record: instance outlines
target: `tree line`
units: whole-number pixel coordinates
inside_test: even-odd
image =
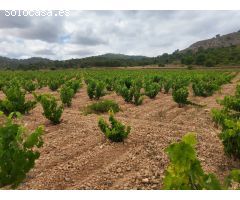
[[[191,65],[196,65],[209,67],[220,66],[235,66],[240,65],[240,46],[229,46],[231,47],[210,48],[206,49],[200,48],[196,51],[190,50],[185,50],[181,51],[177,50],[170,54],[166,53],[156,57],[132,56],[128,56],[117,54],[110,54],[113,56],[105,56],[103,55],[99,56],[95,56],[78,59],[72,59],[60,61],[58,60],[54,61],[50,60],[42,60],[40,59],[35,62],[22,62],[18,63],[15,58],[14,63],[9,64],[8,62],[2,63],[0,59],[0,68],[5,69],[23,69],[27,70],[48,69],[59,69],[76,68],[99,67],[120,67],[135,66],[158,65],[159,67],[163,67],[168,64],[177,64],[190,66]]]

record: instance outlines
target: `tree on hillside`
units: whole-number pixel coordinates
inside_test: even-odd
[[[205,54],[201,54],[197,55],[195,62],[197,65],[204,65],[206,60],[206,58]]]

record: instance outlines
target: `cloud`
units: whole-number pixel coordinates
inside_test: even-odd
[[[78,44],[89,46],[94,46],[104,44],[105,46],[108,42],[105,40],[101,38],[96,36],[97,37],[91,36],[87,36],[77,35],[73,40],[72,42]]]
[[[197,41],[213,37],[217,34],[225,34],[236,31],[240,29],[239,23],[240,11],[70,11],[70,16],[66,17],[6,17],[3,12],[0,12],[0,43],[1,55],[17,58],[22,58],[34,56],[42,56],[53,59],[65,59],[82,57],[102,54],[107,53],[119,53],[137,55],[156,56],[166,52],[170,53],[177,49],[183,49]]]
[[[78,50],[70,51],[69,50],[68,55],[70,55],[74,57],[82,57],[94,55],[94,51],[89,50],[80,49]]]
[[[14,28],[18,28],[22,29],[27,28],[31,26],[31,19],[32,18],[23,16],[21,17],[9,16],[5,16],[9,14],[6,11],[2,10],[0,10],[0,29],[7,29]]]
[[[64,30],[63,22],[60,18],[56,18],[55,21],[48,17],[43,17],[45,18],[37,19],[36,18],[31,28],[23,29],[19,30],[16,32],[14,34],[19,37],[26,39],[35,40],[40,40],[51,43],[58,42],[59,42],[60,38],[65,31]]]
[[[35,54],[40,55],[45,55],[43,56],[50,55],[55,55],[55,53],[51,50],[47,49],[44,49],[40,50],[34,51]]]

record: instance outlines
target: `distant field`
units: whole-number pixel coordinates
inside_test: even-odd
[[[111,68],[118,69],[158,69],[162,70],[175,69],[181,70],[182,69],[187,69],[187,66],[180,65],[176,65],[170,64],[168,65],[163,66],[165,67],[160,67],[157,65],[138,66],[132,67],[113,67]],[[232,71],[239,70],[240,68],[240,66],[224,66],[212,67],[198,66],[194,66],[192,67],[196,70],[200,69],[205,70],[226,70],[224,69],[230,70],[234,70]],[[105,69],[107,69],[106,67]]]

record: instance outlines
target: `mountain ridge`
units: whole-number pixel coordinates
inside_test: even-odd
[[[21,59],[11,58],[0,56],[0,69],[23,69],[21,68],[30,69],[54,68],[58,68],[85,67],[89,67],[93,66],[102,67],[133,66],[141,65],[162,64],[167,64],[180,59],[186,55],[190,52],[195,53],[202,49],[207,50],[213,48],[225,48],[235,46],[240,46],[240,31],[235,32],[220,36],[219,34],[212,38],[199,41],[194,43],[187,48],[180,51],[176,51],[171,54],[166,53],[159,56],[153,57],[149,57],[141,55],[128,55],[117,53],[107,53],[100,55],[92,56],[81,58],[70,59],[64,60],[52,60],[47,58],[37,57],[33,57],[25,59]]]
[[[182,51],[186,51],[189,50],[196,51],[200,48],[206,49],[210,48],[214,48],[227,47],[235,45],[238,46],[240,45],[240,29],[239,31],[223,35],[218,34],[214,37],[210,39],[201,40],[194,43],[187,48]]]

